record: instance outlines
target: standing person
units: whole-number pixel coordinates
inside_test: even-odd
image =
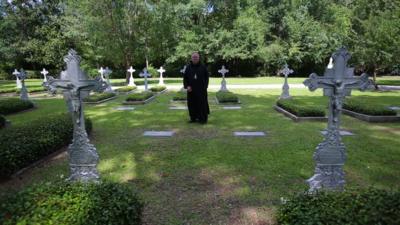
[[[184,83],[184,88],[187,89],[187,101],[190,118],[189,122],[193,123],[198,121],[202,124],[206,124],[208,120],[208,116],[210,112],[209,107],[207,94],[207,90],[209,81],[209,75],[206,66],[200,63],[200,56],[198,52],[194,52],[191,56],[191,62],[186,68],[183,81]]]

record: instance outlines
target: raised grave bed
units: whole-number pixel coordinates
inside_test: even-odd
[[[137,90],[137,87],[135,86],[126,86],[124,87],[123,87],[115,89],[116,92],[120,94],[130,94]]]
[[[173,97],[172,102],[186,102],[187,100],[187,92],[185,91],[180,91],[176,93]]]
[[[327,117],[325,115],[325,111],[323,108],[317,107],[308,107],[302,105],[301,102],[297,101],[296,100],[292,98],[293,99],[282,99],[278,100],[275,106],[274,105],[275,110],[283,114],[287,117],[297,122],[304,121],[327,121]]]
[[[241,103],[237,95],[229,91],[225,92],[220,91],[216,93],[216,100],[217,104],[226,104],[230,105],[235,104],[239,104]]]
[[[89,104],[98,104],[115,99],[117,97],[115,93],[108,92],[110,93],[97,93],[89,96],[84,99],[83,102]]]
[[[346,99],[345,103],[344,103],[342,112],[346,115],[368,122],[400,122],[400,117],[396,111],[381,105],[371,104],[367,104],[364,102],[352,99]]]
[[[148,92],[141,92],[135,93],[128,95],[126,99],[123,103],[125,105],[136,105],[145,104],[155,99],[156,95],[152,92],[146,91]]]
[[[151,91],[158,94],[165,93],[163,92],[167,91],[167,87],[163,85],[156,85],[158,86],[154,86],[150,88]]]
[[[29,111],[35,108],[35,105],[30,101],[25,101],[18,98],[2,98],[4,99],[0,99],[0,114],[7,115],[20,112]]]

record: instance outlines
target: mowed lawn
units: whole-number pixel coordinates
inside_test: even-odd
[[[124,99],[124,95],[112,101],[96,106],[86,106],[85,112],[93,121],[92,143],[96,146],[101,158],[98,168],[103,179],[119,182],[127,182],[135,186],[146,203],[144,215],[145,224],[262,224],[274,221],[274,213],[281,200],[296,192],[307,190],[308,186],[304,181],[313,175],[314,167],[312,156],[315,148],[324,138],[319,132],[327,127],[325,122],[294,122],[273,109],[274,103],[280,94],[280,90],[231,90],[239,95],[242,103],[242,110],[225,110],[214,102],[215,93],[209,93],[211,112],[208,125],[191,124],[187,123],[188,118],[186,110],[170,110],[173,91],[159,96],[156,100],[144,106],[137,106],[134,111],[118,111],[114,110]],[[348,157],[345,167],[347,188],[372,186],[387,189],[400,188],[400,123],[385,123],[371,124],[343,115],[342,128],[352,132],[356,135],[343,137]],[[66,178],[68,174],[68,165],[66,156],[60,156],[52,161],[33,170],[19,179],[0,185],[0,192],[15,188],[22,188],[33,183],[53,181]],[[66,112],[65,100],[59,99],[34,100],[38,108],[30,112],[7,116],[14,127],[53,113]],[[389,106],[400,106],[400,92],[356,92],[353,97],[362,97],[368,105],[368,100]],[[321,91],[311,92],[307,90],[293,89],[290,94],[310,105],[327,105],[327,98],[323,97]],[[141,136],[145,130],[172,130],[176,132],[175,136],[170,138],[153,138]],[[263,131],[267,133],[267,137],[241,138],[232,136],[234,131]]]

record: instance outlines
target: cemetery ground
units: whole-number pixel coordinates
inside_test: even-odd
[[[314,162],[312,158],[315,148],[324,139],[320,132],[326,128],[326,122],[303,122],[297,123],[275,111],[273,107],[282,90],[231,90],[238,95],[242,103],[240,110],[225,110],[214,102],[215,92],[209,92],[209,100],[211,112],[208,125],[188,124],[187,110],[170,110],[171,100],[175,93],[170,91],[159,96],[149,104],[136,106],[133,111],[119,111],[114,108],[121,106],[126,97],[122,95],[114,100],[97,105],[85,105],[85,114],[93,120],[93,130],[90,136],[92,143],[96,146],[101,159],[98,166],[102,179],[130,184],[136,188],[145,203],[144,224],[267,224],[274,223],[276,210],[282,201],[295,192],[302,192],[308,189],[305,180],[311,177],[314,171]],[[400,188],[400,138],[400,123],[367,123],[348,116],[342,116],[342,129],[353,132],[355,136],[344,136],[343,140],[347,150],[347,160],[344,167],[346,174],[346,188],[363,188],[371,186],[382,189],[395,190]],[[0,193],[13,189],[23,189],[35,183],[56,181],[67,177],[69,173],[66,154],[62,153],[57,156],[13,179],[0,183]],[[28,123],[33,119],[44,118],[50,115],[65,112],[66,108],[63,98],[33,99],[38,109],[5,117],[12,122],[12,127]],[[365,104],[373,103],[388,106],[399,106],[400,92],[354,91],[352,96],[365,98]],[[291,89],[290,94],[308,106],[327,106],[328,99],[322,96],[322,91],[310,92],[306,89]],[[151,130],[158,131],[171,130],[175,132],[174,136],[161,138],[144,137],[142,132]],[[233,137],[233,131],[264,131],[267,135],[263,137]],[[228,79],[228,86],[234,80],[241,84],[254,82],[249,78],[241,79]],[[211,83],[219,84],[220,79],[211,79]],[[282,83],[282,78],[271,78],[280,80],[270,83]],[[296,82],[296,78],[290,78],[288,82]],[[298,84],[302,82],[303,78],[299,78]]]

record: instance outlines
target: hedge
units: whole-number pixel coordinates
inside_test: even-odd
[[[142,92],[138,93],[134,93],[127,96],[126,101],[144,101],[150,98],[155,95],[151,92]]]
[[[124,86],[126,87],[122,87],[115,90],[118,92],[122,92],[124,93],[133,91],[137,89],[137,87],[135,86],[131,87],[133,86]]]
[[[397,112],[381,105],[379,105],[363,102],[359,100],[351,99],[346,99],[343,108],[351,111],[372,116],[396,116]]]
[[[47,115],[41,118],[39,118],[21,126],[12,126],[0,130],[0,178],[4,178],[8,177],[19,170],[44,157],[70,143],[73,135],[73,125],[72,120],[69,114],[54,114],[52,115]],[[93,126],[90,119],[86,119],[86,128],[89,134]]]
[[[0,129],[4,127],[6,124],[6,120],[1,114],[0,116]]]
[[[116,97],[116,94],[111,92],[105,92],[103,93],[96,93],[91,95],[87,97],[82,101],[87,102],[93,103],[91,102],[97,102],[114,97],[115,95]]]
[[[132,187],[132,185],[106,182],[85,184],[78,182],[73,183],[62,181],[51,183],[46,183],[27,188],[19,192],[8,194],[2,198],[0,206],[0,224],[8,225],[11,224],[57,224],[80,225],[88,225],[97,224],[102,225],[106,224],[125,225],[138,225],[142,224],[142,218],[143,204]]]
[[[375,189],[368,189],[366,190],[353,190],[342,192],[321,192],[313,194],[304,193],[293,196],[285,203],[281,205],[277,212],[277,218],[278,224],[303,224],[307,225],[320,224],[341,224],[354,225],[377,224],[400,224],[400,191],[395,192]]]
[[[156,85],[158,86],[154,86],[149,89],[153,92],[161,92],[165,90],[166,90],[166,86],[160,85]]]
[[[176,93],[173,97],[173,101],[183,101],[187,100],[187,95],[186,91],[180,91]]]
[[[325,110],[321,107],[315,107],[305,106],[300,103],[302,102],[297,101],[294,99],[279,99],[276,104],[280,107],[293,114],[299,117],[325,117]]]
[[[223,103],[239,103],[239,99],[238,96],[231,92],[224,92],[220,91],[216,93],[216,96],[218,100],[218,102]]]
[[[4,98],[0,99],[0,114],[6,115],[8,114],[15,113],[33,108],[34,106],[34,104],[30,101],[25,101],[18,98]]]

